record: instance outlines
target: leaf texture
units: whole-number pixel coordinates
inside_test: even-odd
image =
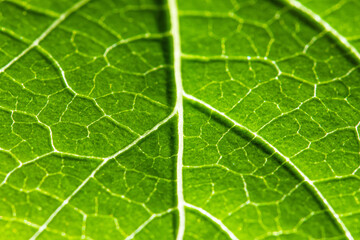
[[[0,6],[0,239],[268,239],[360,239],[360,148],[360,28],[360,3],[355,0],[241,0],[167,0],[82,0],[78,1],[2,0]]]

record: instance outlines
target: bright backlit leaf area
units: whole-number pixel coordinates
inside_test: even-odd
[[[0,0],[0,240],[7,240],[129,239],[146,240],[262,240],[329,239],[333,240],[360,239],[360,0],[73,0]]]

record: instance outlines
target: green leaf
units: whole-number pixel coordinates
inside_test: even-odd
[[[78,2],[67,0],[0,0],[0,239],[268,239],[360,239],[360,36],[360,3],[355,0],[318,1],[314,0],[177,0],[82,0]]]

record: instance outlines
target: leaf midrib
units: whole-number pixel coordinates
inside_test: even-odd
[[[71,199],[96,173],[103,166],[111,159],[126,151],[135,145],[141,140],[158,129],[178,113],[178,130],[179,142],[177,168],[178,177],[178,198],[180,189],[182,195],[182,163],[183,141],[183,107],[182,103],[184,97],[197,102],[232,122],[237,126],[251,133],[265,143],[283,158],[287,162],[296,169],[303,178],[318,194],[320,198],[327,207],[342,229],[345,233],[348,239],[354,239],[338,215],[309,178],[291,162],[289,158],[284,155],[262,137],[243,126],[223,113],[204,102],[188,94],[183,91],[181,76],[181,50],[180,45],[179,22],[177,11],[177,5],[176,0],[168,0],[170,12],[174,12],[171,14],[171,25],[177,25],[172,32],[174,43],[173,47],[174,51],[174,72],[176,85],[177,99],[175,108],[170,115],[161,121],[130,144],[113,155],[106,158],[98,158],[104,160],[82,183],[57,209],[30,239],[34,239],[41,234],[56,215]],[[36,39],[26,48],[6,65],[0,69],[0,73],[3,72],[19,59],[35,47],[54,29],[71,14],[86,4],[90,0],[81,0],[62,14]],[[340,34],[319,16],[295,0],[284,0],[288,4],[311,18],[334,36],[343,46],[347,48],[360,60],[360,53]],[[198,207],[185,202],[182,197],[182,203],[180,208],[188,207],[198,211],[206,211]],[[155,218],[153,214],[147,221],[143,224],[132,234],[127,237],[133,236]],[[210,219],[216,223],[233,239],[237,239],[232,232],[218,222]],[[183,230],[185,230],[185,218],[183,218]],[[178,234],[178,239],[183,236],[184,232]],[[62,73],[63,72],[59,64],[55,63]],[[88,157],[75,154],[70,154],[82,157]],[[67,87],[72,90],[70,86],[66,83]],[[208,217],[209,213],[204,215]],[[178,206],[179,213],[181,211]],[[90,158],[95,158],[90,156]]]
[[[178,128],[177,126],[178,142],[177,164],[176,168],[177,196],[177,206],[179,214],[179,220],[177,236],[177,240],[182,240],[184,236],[185,230],[185,202],[183,192],[183,160],[184,140],[184,136],[183,95],[183,91],[181,71],[181,44],[179,22],[179,18],[177,0],[168,0],[168,5],[170,17],[171,32],[172,36],[173,44],[173,55],[174,73],[176,88],[176,103],[175,108],[177,112],[178,118]]]

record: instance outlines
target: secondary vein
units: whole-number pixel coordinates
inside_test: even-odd
[[[320,191],[315,185],[314,181],[313,181],[303,172],[286,156],[282,153],[274,146],[256,132],[254,132],[248,128],[242,125],[228,116],[224,113],[218,110],[212,106],[193,96],[183,92],[183,96],[188,99],[202,105],[221,116],[230,121],[236,126],[247,131],[253,135],[258,139],[264,143],[284,159],[284,161],[290,165],[297,172],[316,194],[320,199],[338,224],[339,226],[344,232],[346,236],[349,240],[353,240],[354,239],[342,220],[339,215],[338,215],[330,204]]]
[[[47,227],[57,215],[70,201],[90,180],[90,179],[94,178],[95,174],[110,160],[114,158],[133,147],[134,146],[140,141],[149,135],[154,132],[160,127],[166,123],[175,115],[176,111],[174,110],[170,115],[157,124],[151,129],[147,131],[146,132],[124,148],[120,150],[113,155],[106,158],[98,165],[84,181],[69,195],[61,204],[50,216],[40,227],[36,233],[29,239],[31,240],[35,240]]]
[[[358,61],[360,61],[360,54],[354,46],[341,34],[336,30],[328,23],[325,21],[317,14],[300,3],[299,1],[295,0],[285,0],[286,3],[300,11],[310,17],[324,29],[331,34],[339,41],[348,49],[354,54]]]
[[[205,210],[203,209],[188,203],[185,203],[186,207],[190,208],[197,211],[203,215],[207,217],[213,221],[215,223],[229,236],[231,240],[239,240],[232,231],[229,230],[223,222],[219,219],[215,217]]]
[[[26,48],[18,55],[0,69],[0,73],[5,71],[7,69],[13,64],[21,58],[32,49],[37,46],[38,46],[41,41],[46,37],[60,24],[70,15],[74,12],[79,9],[86,4],[90,0],[82,0],[73,5],[73,6],[59,16],[42,34],[37,38]]]

